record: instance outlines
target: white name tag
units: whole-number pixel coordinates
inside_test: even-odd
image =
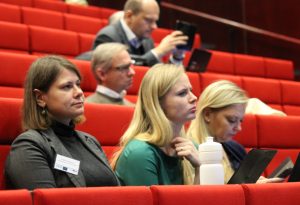
[[[79,175],[78,174],[80,163],[80,161],[57,154],[54,166],[55,169],[70,173],[75,175]]]

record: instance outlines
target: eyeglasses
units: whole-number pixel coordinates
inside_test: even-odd
[[[129,72],[131,67],[131,66],[136,62],[132,60],[131,63],[130,63],[123,65],[122,65],[115,67],[115,69],[123,73],[128,73]]]

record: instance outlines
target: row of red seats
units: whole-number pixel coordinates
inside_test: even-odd
[[[107,19],[110,15],[116,11],[116,10],[108,8],[99,7],[91,6],[82,6],[70,4],[66,4],[65,2],[61,1],[41,0],[0,0],[3,3],[16,5],[30,7],[34,7],[42,9],[51,10],[66,13],[81,15],[101,19]]]
[[[247,148],[262,148],[277,149],[278,153],[267,168],[265,174],[269,175],[280,163],[287,156],[291,157],[293,161],[295,161],[300,150],[300,130],[297,129],[300,123],[300,117],[291,117],[293,116],[284,117],[256,115],[246,115],[246,116],[242,125],[242,131],[234,138]],[[86,122],[77,126],[77,129],[87,132],[95,136],[99,141],[108,157],[109,159],[118,147],[119,139],[127,128],[131,120],[134,109],[130,107],[113,105],[85,104],[85,110]],[[10,148],[10,146],[13,141],[21,132],[21,111],[22,99],[5,98],[0,98],[0,170],[3,170],[5,160]],[[2,171],[0,174],[0,187],[4,188]]]
[[[0,50],[8,51],[15,53],[23,53],[40,55],[43,54],[49,54],[49,53],[62,55],[68,57],[73,58],[83,52],[90,50],[92,43],[94,39],[94,35],[63,30],[58,29],[54,29],[36,26],[32,26],[28,25],[0,21],[0,31],[1,35],[0,42]]]
[[[20,23],[31,25],[40,26],[51,28],[73,31],[77,32],[93,34],[95,35],[99,30],[108,24],[107,18],[102,19],[98,18],[88,17],[80,15],[65,13],[54,11],[36,8],[19,6],[1,3],[0,4],[0,20],[9,22]]]
[[[13,205],[21,203],[24,205],[59,205],[63,204],[68,205],[95,204],[130,205],[167,205],[180,204],[193,205],[204,204],[217,205],[221,204],[234,205],[259,205],[272,204],[284,204],[286,205],[297,204],[299,200],[300,183],[285,183],[283,184],[266,184],[256,185],[250,184],[234,185],[190,186],[186,185],[176,186],[159,186],[157,185],[148,187],[144,186],[110,187],[86,188],[37,189],[31,193],[27,190],[12,190],[0,191],[0,201],[2,205]]]
[[[294,81],[271,79],[252,77],[245,77],[212,73],[195,73],[187,72],[189,78],[193,86],[193,91],[196,96],[199,96],[202,90],[208,85],[216,80],[225,79],[232,81],[247,91],[250,97],[258,98],[274,108],[285,112],[289,115],[300,115],[300,97],[296,94],[300,89],[300,83]],[[0,97],[7,97],[22,98],[23,94],[23,89],[24,77],[30,65],[37,57],[33,55],[15,54],[7,52],[0,52],[0,60],[1,64],[0,69],[1,76],[0,77]],[[79,67],[83,77],[82,88],[86,95],[88,95],[94,91],[97,84],[91,71],[90,62],[71,59],[71,61]],[[135,66],[136,75],[134,77],[134,81],[132,87],[127,91],[128,95],[125,97],[134,102],[136,101],[139,87],[142,80],[149,67],[145,67]]]
[[[265,57],[239,54],[235,54],[227,52],[216,51],[212,51],[212,56],[207,68],[208,71],[211,72],[221,73],[234,75],[251,76],[277,79],[294,80],[294,66],[292,61]]]

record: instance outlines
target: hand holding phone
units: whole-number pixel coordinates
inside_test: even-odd
[[[190,23],[183,21],[177,20],[176,23],[175,30],[178,30],[182,32],[184,36],[185,35],[188,36],[188,40],[186,44],[184,45],[177,45],[177,49],[190,50],[192,49],[194,41],[194,37],[196,32],[196,26]]]

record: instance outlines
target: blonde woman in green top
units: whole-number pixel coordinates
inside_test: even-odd
[[[178,67],[174,65],[168,65],[158,64],[150,69],[146,74],[141,84],[133,118],[127,130],[122,137],[120,141],[121,149],[115,155],[112,161],[112,166],[115,170],[118,177],[123,185],[147,185],[162,184],[193,184],[199,182],[199,168],[200,164],[197,150],[193,142],[185,136],[184,125],[187,122],[195,118],[196,106],[196,97],[192,92],[192,88],[188,78],[182,67]]]

